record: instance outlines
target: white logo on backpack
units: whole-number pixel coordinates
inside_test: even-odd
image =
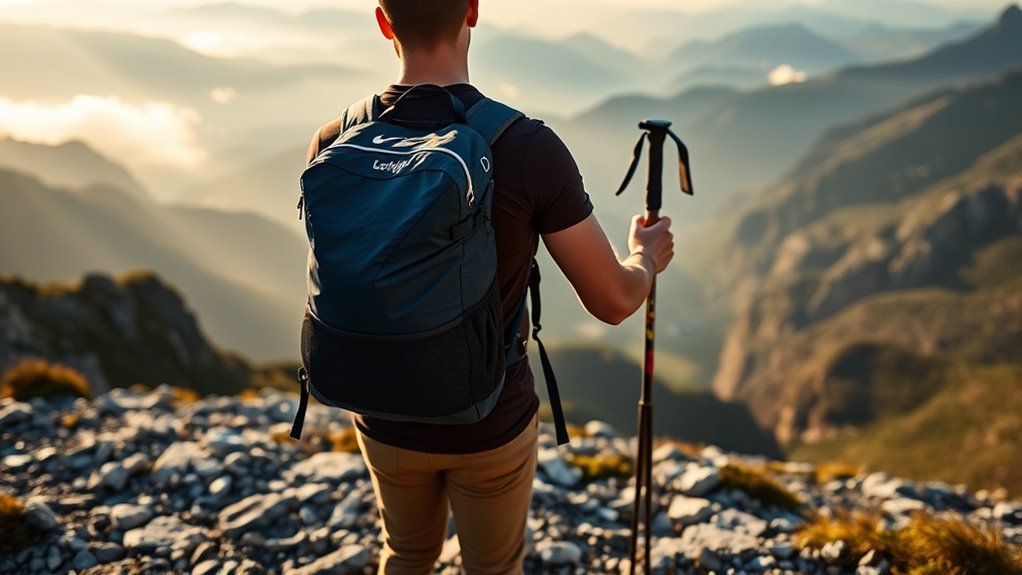
[[[393,161],[381,163],[379,160],[374,160],[373,167],[374,170],[392,173],[396,175],[412,164],[413,159],[408,159],[401,161]]]

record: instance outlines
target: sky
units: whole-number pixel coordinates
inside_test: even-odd
[[[28,15],[28,21],[57,23],[62,26],[126,30],[147,35],[168,36],[195,50],[214,56],[253,55],[258,58],[305,58],[316,49],[314,57],[337,56],[316,37],[294,37],[295,32],[271,25],[259,30],[223,30],[194,23],[172,24],[162,17],[168,7],[236,2],[271,7],[282,11],[299,12],[318,6],[367,12],[367,32],[374,38],[370,13],[377,1],[371,0],[0,0],[0,20],[25,21],[18,15]],[[193,166],[202,163],[204,155],[196,146],[201,119],[194,110],[168,101],[131,101],[110,93],[89,93],[62,102],[12,101],[0,90],[0,134],[54,144],[67,138],[86,138],[102,132],[105,152],[119,157],[128,156],[140,164]],[[625,30],[615,37],[604,36],[613,43],[638,51],[648,48],[642,44],[615,17],[615,10],[648,7],[678,11],[702,11],[727,6],[769,8],[794,4],[822,4],[861,11],[889,0],[481,0],[484,22],[515,31],[525,30],[553,36],[565,36],[578,31]],[[359,58],[394,65],[391,47],[377,37],[377,43],[361,44]],[[998,10],[1011,0],[918,0],[923,3]],[[212,101],[225,107],[245,96],[229,86],[215,88],[209,96]],[[783,65],[770,74],[771,84],[805,80],[805,73]],[[163,133],[165,143],[154,152],[144,139],[147,133]],[[557,108],[543,112],[569,113]]]

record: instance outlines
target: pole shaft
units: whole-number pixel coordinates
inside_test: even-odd
[[[638,547],[638,531],[641,523],[644,531],[643,550],[644,574],[649,575],[651,570],[652,524],[652,483],[653,399],[652,395],[654,367],[656,305],[656,269],[646,302],[645,342],[642,391],[639,404],[636,471],[631,543],[631,575],[635,574],[639,558]],[[645,225],[649,227],[657,223],[662,202],[663,151],[669,123],[657,122],[645,122],[639,125],[641,129],[647,130],[650,148],[646,203]]]

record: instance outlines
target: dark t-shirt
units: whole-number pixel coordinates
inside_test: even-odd
[[[493,147],[495,191],[493,216],[498,256],[497,269],[504,325],[513,322],[526,287],[533,258],[538,248],[539,236],[568,228],[586,219],[594,210],[572,155],[555,133],[538,120],[526,118],[514,123]],[[355,423],[362,432],[375,440],[398,447],[433,453],[472,453],[500,447],[518,435],[531,420],[540,405],[527,357],[508,368],[504,388],[493,411],[483,420],[475,424],[451,426],[388,421],[366,416],[355,416]],[[436,120],[451,116],[451,104],[441,92],[417,91],[408,95],[394,112],[398,120]],[[328,122],[316,132],[310,147],[308,162],[336,140],[341,128],[341,118]],[[484,96],[468,84],[446,86],[468,109]],[[391,106],[409,87],[393,85],[380,95],[383,107]]]

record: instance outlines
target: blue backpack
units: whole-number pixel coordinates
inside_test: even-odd
[[[466,111],[458,98],[435,86],[416,86],[381,113],[376,95],[347,109],[339,137],[310,164],[301,176],[300,218],[304,218],[309,244],[308,303],[301,331],[302,367],[299,371],[301,398],[290,436],[300,438],[310,394],[325,405],[387,420],[455,425],[476,423],[489,415],[502,391],[506,368],[525,356],[525,342],[519,330],[526,309],[524,293],[515,324],[504,329],[496,270],[497,254],[491,215],[494,191],[491,145],[523,114],[486,98]],[[389,118],[411,92],[437,89],[450,96],[455,122],[410,122]],[[539,345],[559,442],[568,440],[555,380],[544,348],[539,339],[539,272],[534,261],[529,283],[532,296],[533,336]]]

